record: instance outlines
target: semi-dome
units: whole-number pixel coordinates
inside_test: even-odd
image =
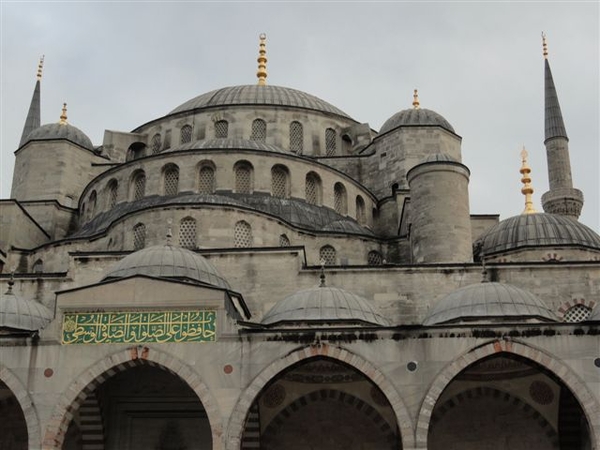
[[[307,109],[350,118],[347,114],[330,104],[310,94],[290,88],[270,85],[241,85],[222,88],[202,94],[185,102],[173,110],[168,114],[173,114],[205,108],[241,105],[253,105],[286,106]]]
[[[576,246],[600,250],[600,236],[590,229],[573,218],[557,215],[541,213],[524,214],[506,219],[495,225],[477,239],[475,246],[486,256],[496,253],[529,247],[550,246]]]
[[[33,300],[22,298],[12,291],[12,280],[9,284],[8,291],[0,296],[0,328],[6,328],[27,331],[35,331],[43,328],[50,323],[53,318],[52,312],[45,306]]]
[[[227,281],[221,276],[213,265],[202,256],[186,249],[171,245],[160,245],[145,248],[128,255],[117,263],[105,276],[102,280],[108,280],[128,277],[138,275],[146,275],[151,277],[185,279],[227,289],[231,288]]]
[[[439,126],[455,134],[455,131],[451,124],[442,116],[436,112],[428,109],[416,108],[403,110],[395,114],[386,121],[381,128],[379,133],[382,134],[386,133],[400,126]]]
[[[544,303],[541,299],[529,292],[509,284],[494,282],[486,282],[478,284],[470,285],[459,289],[443,297],[429,313],[424,321],[424,326],[450,323],[477,322],[483,322],[505,320],[516,321],[557,321],[556,316]]]
[[[271,310],[266,313],[261,322],[266,325],[279,324],[308,324],[315,323],[320,324],[330,322],[339,322],[368,325],[389,326],[388,322],[367,299],[350,292],[338,288],[322,286],[299,291],[278,302]]]
[[[192,142],[181,144],[174,147],[164,152],[172,151],[170,152],[187,150],[222,149],[234,149],[255,150],[289,154],[289,151],[275,145],[256,140],[235,138],[212,138],[214,139],[199,140]]]
[[[49,123],[51,124],[46,124],[32,131],[27,137],[25,142],[39,140],[49,140],[64,139],[72,142],[80,146],[89,150],[93,150],[93,144],[87,135],[82,131],[76,127],[67,123]]]
[[[454,158],[446,153],[441,152],[439,153],[435,153],[428,156],[421,162],[423,163],[436,162],[459,162]]]

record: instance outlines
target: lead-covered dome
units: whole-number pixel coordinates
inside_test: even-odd
[[[381,128],[379,134],[383,134],[401,126],[439,126],[455,134],[455,131],[451,124],[442,116],[436,112],[428,109],[416,108],[402,110],[395,114],[386,121]]]
[[[491,228],[476,240],[475,246],[486,256],[496,253],[529,247],[550,246],[576,246],[593,249],[600,250],[600,236],[590,229],[573,218],[557,215],[541,213],[524,214],[503,220]]]
[[[302,324],[306,325],[338,322],[365,325],[389,326],[388,322],[367,299],[350,292],[337,288],[324,286],[311,288],[299,291],[278,302],[271,310],[266,313],[261,322],[266,325],[279,324]]]
[[[89,150],[93,150],[93,144],[87,135],[82,131],[76,127],[67,123],[52,123],[50,124],[46,124],[32,131],[26,138],[26,142],[38,140],[51,140],[64,139],[72,142],[80,146]]]
[[[12,291],[12,281],[10,281],[8,291],[0,296],[0,328],[7,328],[16,330],[31,331],[36,331],[44,328],[53,318],[52,312],[45,306],[33,300],[22,298]]]
[[[173,114],[200,109],[215,107],[247,105],[290,106],[323,112],[349,118],[347,114],[327,102],[307,93],[290,88],[268,85],[241,85],[218,89],[200,95],[191,99],[172,110],[169,114]]]
[[[130,254],[117,263],[105,276],[102,280],[108,280],[128,277],[138,275],[144,275],[161,278],[173,278],[193,281],[218,287],[229,289],[229,284],[218,272],[214,266],[202,256],[186,249],[170,245],[161,245],[148,247]]]
[[[542,300],[529,292],[509,284],[494,282],[485,282],[480,284],[470,285],[459,289],[442,298],[429,313],[423,322],[425,326],[453,323],[496,322],[503,320],[518,321],[557,321],[556,316],[545,304]]]

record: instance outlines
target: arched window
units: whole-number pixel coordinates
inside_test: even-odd
[[[206,194],[210,194],[214,193],[215,187],[215,173],[213,167],[207,165],[203,165],[199,171],[199,188],[198,186],[199,193]]]
[[[361,224],[365,224],[366,223],[366,219],[365,204],[364,200],[361,195],[357,195],[356,200],[356,217],[357,221]]]
[[[139,250],[145,247],[146,235],[146,228],[143,223],[139,223],[134,226],[133,231],[133,244],[134,250]]]
[[[346,155],[351,153],[352,145],[353,145],[352,140],[349,135],[345,134],[342,137],[342,154]]]
[[[317,174],[313,172],[309,172],[306,176],[305,181],[305,196],[307,203],[316,205],[320,205],[322,201],[322,195],[321,182],[320,178]]]
[[[253,169],[250,163],[246,162],[241,162],[236,164],[234,169],[235,175],[235,189],[236,193],[240,193],[247,194],[252,193],[253,189]]]
[[[592,309],[586,305],[580,304],[576,304],[578,305],[573,306],[566,311],[563,318],[563,322],[574,323],[581,322],[587,319],[591,315]]]
[[[33,273],[42,273],[43,271],[43,260],[41,259],[37,259],[33,265],[32,269]]]
[[[289,247],[290,245],[290,241],[286,234],[281,234],[279,238],[279,246],[282,247]]]
[[[321,263],[325,265],[335,265],[336,263],[336,252],[335,248],[329,245],[324,245],[326,246],[321,247],[319,254]]]
[[[253,242],[251,225],[245,221],[240,221],[235,224],[234,231],[234,247],[241,248],[247,247],[251,247]]]
[[[185,125],[181,128],[180,135],[180,143],[182,144],[191,142],[192,138],[192,127],[189,125]]]
[[[116,205],[118,196],[118,182],[114,179],[109,182],[108,186],[107,199],[107,205],[108,209],[111,209]]]
[[[224,120],[219,120],[214,123],[214,128],[215,138],[227,138],[228,136],[228,122]]]
[[[265,121],[261,119],[255,119],[252,123],[251,139],[264,142],[266,139],[267,129],[267,125]]]
[[[337,148],[337,134],[335,130],[331,128],[327,128],[325,132],[325,140],[326,156],[332,156],[336,154]]]
[[[90,218],[93,218],[96,212],[96,210],[97,194],[95,190],[93,190],[90,195],[89,202],[88,211]]]
[[[280,165],[276,165],[271,169],[272,181],[272,196],[280,198],[289,198],[289,180],[288,171],[285,167]]]
[[[289,133],[290,151],[294,152],[298,154],[302,154],[303,150],[303,143],[304,139],[303,126],[300,122],[295,121],[290,124]]]
[[[158,132],[152,138],[150,146],[152,154],[157,154],[160,152],[161,146],[161,136]]]
[[[345,187],[342,183],[337,182],[334,186],[334,208],[337,213],[343,215],[347,215],[347,195]]]
[[[131,196],[133,200],[139,200],[145,197],[145,193],[146,179],[145,175],[143,171],[137,171],[132,178],[132,182],[131,189],[132,194]]]
[[[173,165],[169,165],[164,169],[164,173],[163,177],[164,193],[165,196],[171,196],[176,195],[179,191],[179,170],[177,166]]]
[[[383,262],[382,254],[377,251],[373,250],[368,253],[367,263],[371,266],[376,265],[381,265]]]
[[[144,143],[138,142],[134,142],[129,146],[126,157],[126,161],[128,161],[140,158],[144,156],[146,150],[146,146]]]
[[[180,221],[179,232],[179,243],[180,247],[190,249],[196,248],[196,220],[190,217],[186,217]]]

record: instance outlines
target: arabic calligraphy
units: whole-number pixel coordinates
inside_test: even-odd
[[[191,310],[189,311],[177,311],[117,312],[81,313],[65,313],[63,317],[62,344],[70,344],[135,343],[200,342],[216,341],[216,312],[205,310]]]

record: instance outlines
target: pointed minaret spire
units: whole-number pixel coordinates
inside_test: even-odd
[[[413,97],[413,101],[412,104],[414,109],[418,109],[420,108],[420,104],[418,94],[418,90],[416,89],[414,89]]]
[[[19,147],[23,146],[26,142],[26,139],[31,132],[41,126],[40,106],[41,100],[41,82],[44,57],[43,54],[38,63],[37,78],[32,98],[20,140]]]
[[[532,214],[537,212],[533,205],[532,195],[534,191],[530,183],[532,181],[530,176],[531,170],[528,164],[528,153],[525,148],[524,145],[521,153],[522,165],[520,171],[522,175],[521,181],[523,184],[523,188],[520,190],[525,197],[525,208],[522,214]]]
[[[568,139],[557,94],[548,59],[548,47],[545,33],[542,33],[542,40],[545,71],[545,81],[544,85],[545,95],[545,137],[544,144],[546,148],[548,169],[549,189],[542,197],[543,212],[579,218],[583,204],[583,193],[577,189],[573,188],[569,151]]]
[[[257,76],[258,80],[258,85],[266,85],[267,71],[266,66],[267,62],[266,51],[266,33],[261,33],[259,37],[260,38],[259,51],[259,57],[257,58],[258,66]]]

